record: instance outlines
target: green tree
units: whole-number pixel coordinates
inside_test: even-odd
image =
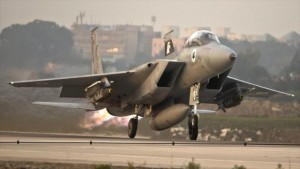
[[[276,87],[279,89],[284,90],[288,90],[292,93],[295,94],[295,99],[298,101],[300,101],[300,96],[299,98],[300,92],[300,87],[299,89],[300,83],[300,46],[299,44],[298,49],[295,54],[289,65],[285,67],[281,74],[281,77],[279,78],[279,82]]]
[[[263,67],[259,65],[258,64],[259,60],[261,56],[259,51],[252,49],[254,48],[248,48],[245,53],[240,53],[238,54],[238,58],[231,72],[232,75],[247,81],[254,82],[260,84],[269,84],[271,77],[267,70]]]
[[[22,69],[34,71],[39,72],[43,72],[46,66],[49,62],[56,63],[65,64],[81,58],[72,51],[73,43],[72,32],[69,30],[56,24],[57,23],[46,21],[36,20],[25,25],[15,24],[11,26],[4,29],[3,30],[0,35],[0,63],[1,71],[9,69],[15,70],[17,69],[22,70]]]
[[[46,66],[49,62],[63,64],[65,71],[69,65],[75,64],[76,69],[81,68],[77,65],[87,65],[81,57],[73,51],[73,45],[72,32],[66,28],[58,26],[57,23],[37,20],[24,25],[16,24],[6,28],[0,33],[0,78],[3,83],[0,88],[0,130],[30,131],[55,132],[71,132],[83,130],[78,125],[83,117],[81,113],[73,113],[79,111],[68,109],[62,111],[71,113],[61,114],[57,109],[53,109],[49,107],[42,107],[32,106],[32,101],[43,100],[52,100],[58,97],[61,89],[34,89],[30,88],[18,90],[5,83],[14,80],[24,80],[34,74],[36,78],[45,78],[54,76],[54,72],[45,70]]]

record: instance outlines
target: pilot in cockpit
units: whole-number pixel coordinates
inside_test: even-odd
[[[205,45],[213,41],[219,43],[220,43],[220,42],[216,36],[211,32],[202,30],[203,31],[199,31],[194,33],[190,36],[186,42],[184,47],[200,46]]]

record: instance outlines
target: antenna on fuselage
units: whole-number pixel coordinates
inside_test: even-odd
[[[164,35],[165,49],[165,57],[169,56],[173,56],[172,55],[175,51],[174,46],[172,40],[172,32],[175,30],[171,30],[171,31],[167,33]]]

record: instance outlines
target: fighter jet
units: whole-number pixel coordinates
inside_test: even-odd
[[[188,118],[189,139],[196,140],[198,135],[198,121],[199,117],[198,113],[211,112],[207,110],[198,110],[198,104],[203,103],[216,104],[223,112],[227,108],[238,106],[242,101],[244,96],[255,97],[268,97],[274,94],[280,94],[294,97],[294,95],[254,84],[228,76],[229,73],[233,66],[236,59],[238,59],[237,54],[231,49],[221,44],[216,35],[209,31],[202,30],[194,33],[188,38],[181,52],[175,52],[171,36],[171,32],[167,33],[164,38],[165,46],[165,59],[157,59],[139,66],[131,70],[111,73],[103,73],[102,66],[102,62],[95,66],[94,74],[89,75],[46,79],[42,79],[23,81],[9,82],[12,86],[19,87],[62,87],[60,97],[75,98],[87,98],[88,102],[86,104],[80,103],[65,103],[43,102],[35,102],[39,104],[53,106],[83,109],[87,111],[105,109],[113,116],[122,116],[135,115],[135,117],[130,119],[128,123],[128,134],[129,138],[134,138],[138,127],[138,117],[150,118],[149,125],[151,129],[159,131],[167,129]],[[95,49],[98,46],[94,44],[92,52],[95,53]],[[92,30],[92,37],[96,36],[95,35]]]

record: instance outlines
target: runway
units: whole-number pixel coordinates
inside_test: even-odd
[[[196,142],[183,142],[175,141],[174,147],[171,141],[153,141],[145,139],[109,138],[101,137],[58,135],[13,134],[0,133],[0,161],[32,161],[51,162],[93,164],[111,164],[114,166],[127,166],[128,162],[133,162],[135,166],[141,166],[163,168],[181,168],[188,165],[192,158],[204,168],[209,169],[229,169],[234,167],[234,165],[244,166],[249,169],[275,169],[279,163],[286,169],[300,169],[300,146],[284,146],[278,145],[274,146],[258,145],[252,145],[244,146],[240,144],[235,145],[231,144],[199,144]],[[16,143],[19,139],[19,144]],[[89,143],[92,139],[92,144]]]

